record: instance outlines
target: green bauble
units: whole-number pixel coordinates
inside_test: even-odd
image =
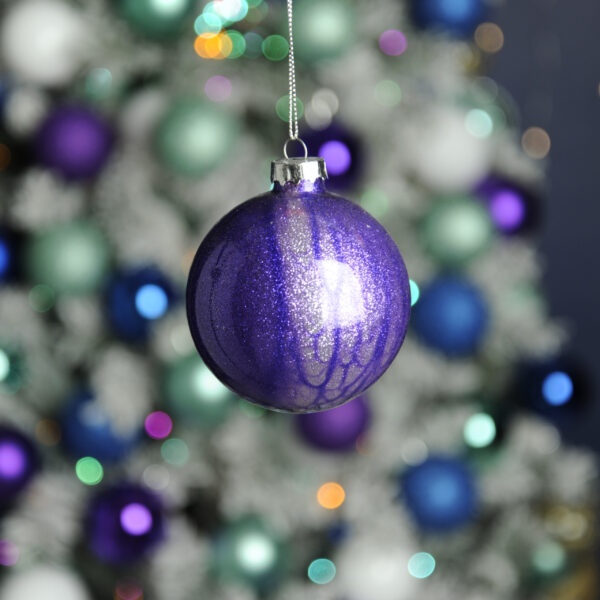
[[[218,535],[214,549],[214,570],[217,577],[224,582],[237,582],[242,583],[263,593],[275,587],[285,576],[287,568],[287,548],[273,531],[259,518],[252,516],[246,516],[230,524]]]
[[[461,266],[481,253],[490,245],[493,235],[493,226],[487,210],[480,201],[468,196],[453,196],[439,198],[425,218],[421,231],[423,243],[431,255],[444,266],[455,267]]]
[[[182,29],[186,21],[191,15],[196,4],[195,0],[119,0],[121,13],[133,30],[146,37],[158,40],[176,36]]]
[[[169,366],[165,375],[164,384],[164,390],[167,404],[174,416],[187,423],[192,423],[208,430],[215,428],[227,419],[231,410],[236,405],[236,396],[217,379],[196,353],[176,361]]]
[[[96,291],[107,277],[110,265],[110,251],[109,246],[103,234],[94,224],[84,221],[76,221],[55,226],[39,233],[32,238],[25,250],[25,264],[28,276],[33,283],[49,285],[56,293],[75,294],[84,294]]]
[[[333,59],[342,55],[356,39],[356,11],[353,3],[346,0],[297,0],[294,4],[294,39],[297,56],[301,59],[310,62],[325,59]]]
[[[162,162],[174,171],[182,175],[193,177],[202,176],[218,165],[229,155],[237,136],[237,123],[234,117],[216,106],[200,99],[188,97],[176,100],[159,122],[155,135],[155,149]]]
[[[25,361],[21,353],[18,352],[9,346],[6,346],[0,343],[0,392],[11,394],[17,392],[23,385],[25,378]]]

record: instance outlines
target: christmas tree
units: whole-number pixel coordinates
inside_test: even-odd
[[[352,199],[385,225],[402,253],[410,276],[412,315],[407,339],[388,372],[365,394],[329,411],[298,415],[271,412],[236,396],[213,375],[194,349],[184,306],[186,280],[197,245],[216,222],[237,204],[268,189],[270,160],[277,159],[290,116],[286,90],[287,8],[282,0],[72,0],[26,0],[4,3],[1,23],[0,160],[3,199],[0,205],[0,566],[0,600],[209,599],[472,600],[595,598],[594,545],[595,465],[588,453],[563,447],[557,429],[539,414],[561,415],[581,394],[576,373],[563,354],[565,331],[546,314],[533,235],[539,216],[546,144],[542,131],[520,138],[518,115],[507,94],[483,73],[504,40],[484,0],[297,0],[293,3],[301,136],[312,154],[324,157],[329,171],[328,188]]]

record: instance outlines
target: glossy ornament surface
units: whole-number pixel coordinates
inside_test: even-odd
[[[276,182],[272,191],[247,201],[226,215],[209,233],[198,250],[189,277],[187,292],[188,319],[193,338],[202,358],[220,380],[239,395],[267,408],[289,412],[313,412],[335,407],[362,393],[383,374],[399,350],[408,326],[410,307],[409,279],[402,258],[394,242],[381,225],[365,211],[348,200],[327,192],[322,177],[313,180],[289,181],[283,185]]]
[[[412,324],[419,338],[427,345],[451,357],[463,357],[477,352],[488,330],[490,317],[487,303],[479,289],[468,280],[459,276],[441,275],[424,288],[418,301],[413,310]]]
[[[412,16],[417,25],[423,28],[446,33],[458,37],[468,37],[480,23],[485,20],[487,9],[485,0],[412,0]]]
[[[478,496],[473,475],[465,463],[459,459],[441,455],[430,457],[423,462],[410,468],[402,474],[400,482],[405,504],[421,529],[438,533],[454,530],[473,520],[478,507]]]

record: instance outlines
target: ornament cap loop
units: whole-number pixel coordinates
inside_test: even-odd
[[[302,157],[300,158],[288,158],[276,160],[271,163],[271,182],[281,184],[291,183],[298,184],[303,181],[313,182],[318,179],[327,179],[327,172],[324,159],[317,157]]]

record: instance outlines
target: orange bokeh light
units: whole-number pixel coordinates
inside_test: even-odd
[[[323,508],[330,509],[335,509],[342,505],[346,496],[344,488],[340,484],[333,482],[327,482],[320,487],[317,493],[317,501]]]
[[[233,43],[229,35],[226,32],[222,31],[216,34],[214,33],[203,33],[196,38],[194,45],[195,52],[202,58],[221,60],[227,58],[231,53],[233,49]]]

